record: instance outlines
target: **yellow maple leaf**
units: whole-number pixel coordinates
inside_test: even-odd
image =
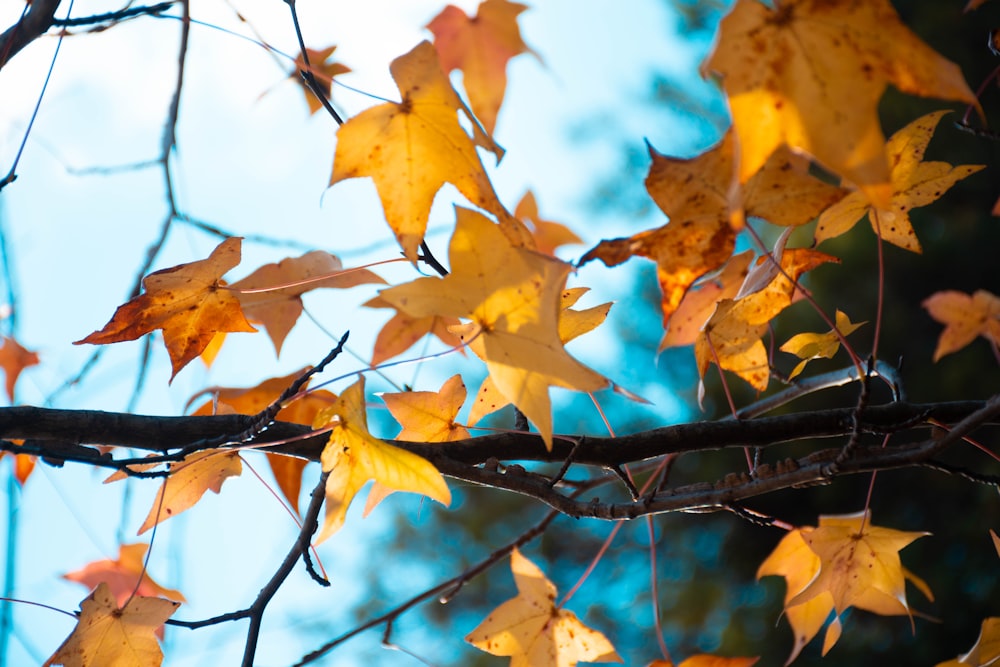
[[[181,603],[159,598],[134,596],[120,609],[107,584],[101,583],[82,603],[78,624],[64,642],[46,662],[44,666],[61,665],[68,667],[91,667],[95,665],[119,667],[157,667],[162,663],[163,655],[156,637],[156,632]]]
[[[827,254],[808,249],[789,249],[780,254],[781,273],[773,269],[774,259],[767,257],[758,258],[757,273],[748,273],[744,288],[759,275],[766,277],[763,284],[744,296],[733,299],[722,299],[695,342],[696,363],[702,379],[710,363],[715,363],[741,377],[759,391],[766,389],[770,376],[767,352],[761,339],[771,320],[794,301],[795,281],[804,273],[824,263],[839,260]]]
[[[555,606],[556,588],[532,562],[526,558],[515,548],[511,554],[511,566],[518,592],[516,597],[501,604],[474,630],[466,636],[465,641],[492,655],[511,656],[510,667],[572,667],[579,662],[623,662],[614,647],[603,634],[584,625],[572,612]]]
[[[112,318],[102,330],[94,332],[73,344],[105,344],[133,340],[160,328],[172,363],[172,379],[188,363],[199,355],[219,332],[251,332],[256,331],[244,317],[237,296],[226,288],[222,276],[239,263],[241,254],[241,238],[232,237],[222,242],[207,259],[180,265],[149,274],[142,281],[144,293],[119,306]]]
[[[393,393],[385,393],[381,395],[390,412],[403,428],[396,438],[398,440],[422,442],[445,442],[470,438],[469,432],[462,426],[456,424],[455,419],[465,400],[467,394],[466,387],[460,375],[456,374],[447,380],[438,392],[416,391]]]
[[[873,228],[885,241],[914,252],[921,252],[921,247],[909,218],[910,209],[927,205],[939,198],[958,181],[983,169],[985,165],[963,165],[955,167],[943,162],[924,162],[923,157],[927,146],[940,120],[949,111],[938,111],[926,115],[912,122],[894,134],[887,143],[885,152],[891,171],[892,196],[887,207],[874,207],[864,191],[856,191],[823,212],[816,227],[815,239],[818,243],[845,233],[867,214]]]
[[[486,0],[478,6],[476,17],[470,17],[458,7],[449,4],[426,26],[435,36],[434,43],[445,71],[461,69],[463,73],[463,83],[472,109],[488,133],[493,132],[506,87],[506,65],[512,57],[531,51],[522,40],[517,22],[518,15],[526,9],[525,5],[504,0]]]
[[[985,290],[979,290],[971,295],[955,291],[939,291],[928,298],[921,304],[935,320],[946,325],[940,336],[933,358],[934,362],[946,355],[961,349],[967,345],[978,336],[982,335],[996,345],[1000,345],[1000,298]]]
[[[315,541],[322,542],[342,527],[349,506],[358,492],[370,479],[389,489],[423,494],[447,506],[451,500],[450,492],[442,476],[432,464],[422,457],[386,443],[370,434],[368,428],[364,392],[364,376],[339,395],[335,403],[319,412],[313,424],[315,428],[332,427],[328,442],[321,455],[322,471],[330,473],[326,486],[326,512],[324,525]]]
[[[813,530],[802,533],[802,538],[821,561],[818,575],[801,591],[787,602],[788,606],[804,603],[824,593],[831,595],[836,612],[840,616],[850,605],[884,614],[909,613],[905,592],[906,571],[901,564],[898,552],[913,541],[928,534],[927,532],[906,532],[872,525],[869,514],[865,511],[850,515],[830,516],[821,517],[819,526]]]
[[[802,532],[813,529],[809,527],[789,531],[759,567],[756,575],[758,580],[763,576],[776,575],[786,578],[785,615],[792,629],[795,641],[792,651],[785,664],[790,664],[813,638],[828,620],[834,607],[832,595],[828,592],[821,593],[811,600],[792,606],[788,603],[811,582],[820,569],[821,560],[802,538]],[[839,618],[834,617],[827,629],[822,650],[824,657],[840,637],[842,628]]]
[[[789,375],[787,379],[792,379],[802,372],[809,361],[820,358],[833,358],[840,346],[840,338],[837,332],[844,338],[867,322],[852,323],[847,315],[837,309],[835,329],[825,333],[803,333],[795,335],[783,344],[779,350],[798,356],[801,360]]]
[[[979,637],[969,652],[955,659],[937,664],[936,667],[990,667],[997,664],[1000,659],[1000,617],[990,617],[983,621]]]
[[[313,251],[296,258],[286,258],[277,263],[266,264],[244,278],[231,284],[229,288],[238,298],[244,314],[249,320],[263,325],[273,343],[276,353],[280,355],[282,344],[303,310],[302,293],[321,288],[337,288],[344,289],[367,283],[386,283],[378,275],[367,269],[345,269],[338,257],[323,251]]]
[[[525,243],[531,243],[530,234],[500,204],[476,151],[476,144],[493,152],[499,159],[504,151],[473,122],[473,137],[469,136],[459,123],[458,113],[464,106],[441,68],[434,46],[425,41],[391,63],[390,71],[400,90],[402,101],[385,103],[368,109],[350,119],[339,128],[330,185],[356,177],[370,177],[374,180],[387,220],[408,259],[415,263],[435,194],[448,181],[471,202],[497,216],[507,232]]]
[[[560,299],[559,336],[564,345],[579,336],[592,330],[604,322],[613,303],[608,302],[583,310],[575,310],[571,307],[590,289],[585,287],[564,289]],[[468,418],[469,424],[476,424],[484,417],[510,404],[510,402],[497,388],[491,377],[487,376],[481,384],[471,408]]]
[[[188,509],[198,502],[207,490],[211,490],[217,494],[221,492],[222,485],[229,477],[241,475],[242,463],[238,451],[226,450],[206,450],[190,454],[180,461],[168,465],[169,475],[165,478],[159,489],[148,514],[137,534],[141,535],[154,526]],[[115,482],[127,478],[127,473],[118,470],[106,479],[105,483]],[[130,468],[137,471],[147,471],[160,464],[135,464]]]
[[[554,258],[514,246],[496,225],[477,212],[458,207],[456,227],[449,248],[450,274],[443,278],[426,277],[382,291],[381,297],[398,309],[414,317],[447,316],[472,319],[460,329],[472,350],[485,362],[497,390],[524,413],[537,427],[548,449],[552,444],[552,419],[549,386],[557,386],[590,392],[608,385],[605,378],[577,361],[566,352],[560,339],[558,326],[561,294],[571,266]]]
[[[888,0],[786,0],[772,8],[756,0],[740,0],[722,21],[718,45],[703,69],[720,74],[729,103],[739,147],[738,181],[747,182],[782,143],[809,153],[829,169],[860,186],[879,207],[887,207],[892,194],[877,106],[888,84],[906,93],[977,103],[958,66],[937,54],[904,25]]]

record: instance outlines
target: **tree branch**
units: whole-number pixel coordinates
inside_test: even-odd
[[[53,24],[55,12],[59,4],[59,0],[35,0],[28,5],[27,10],[16,23],[7,29],[0,37],[0,70],[4,67],[11,58],[33,41],[45,33]]]

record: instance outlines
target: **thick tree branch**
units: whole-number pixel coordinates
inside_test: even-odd
[[[59,0],[34,0],[27,9],[18,22],[7,29],[0,37],[0,69],[2,69],[11,58],[33,41],[45,33],[53,24],[55,12],[59,4]]]
[[[569,516],[618,520],[665,512],[721,510],[743,500],[782,489],[828,483],[838,476],[886,469],[924,465],[978,426],[996,422],[1000,411],[1000,395],[989,400],[925,404],[898,403],[861,409],[848,408],[793,414],[742,421],[727,420],[676,425],[611,439],[594,437],[556,438],[552,452],[546,451],[538,435],[523,433],[504,433],[448,443],[389,442],[427,458],[447,477],[530,496]],[[221,446],[247,446],[232,434],[243,434],[255,418],[235,415],[208,417],[155,417],[91,411],[56,410],[30,407],[0,408],[0,450],[39,455],[51,463],[75,461],[98,466],[123,468],[126,464],[83,443],[125,446],[164,453],[168,458],[193,449],[209,449]],[[724,479],[659,490],[654,496],[620,502],[602,502],[597,498],[576,499],[565,494],[568,483],[512,465],[504,467],[498,461],[560,462],[573,455],[572,471],[588,466],[609,470],[665,455],[746,446],[760,447],[806,439],[854,436],[858,434],[907,434],[907,441],[887,447],[858,444],[845,456],[842,443],[797,459],[761,463],[753,473],[730,474]],[[275,421],[253,441],[252,446],[318,461],[328,436],[313,434],[307,426]],[[946,433],[937,432],[914,441],[914,431],[932,428],[927,420],[956,425]],[[27,439],[22,446],[11,439]]]

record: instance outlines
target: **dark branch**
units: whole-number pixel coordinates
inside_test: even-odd
[[[11,58],[33,41],[42,35],[53,25],[55,12],[59,4],[59,0],[35,0],[28,7],[26,12],[21,16],[20,20],[5,31],[0,37],[0,69],[2,69]]]

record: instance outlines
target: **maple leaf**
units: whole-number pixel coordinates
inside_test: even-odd
[[[567,227],[559,223],[542,219],[539,214],[536,200],[532,191],[527,191],[515,208],[514,216],[519,219],[528,223],[535,241],[535,251],[552,256],[557,248],[565,245],[583,243],[581,239]]]
[[[433,45],[425,41],[391,63],[390,70],[402,96],[401,103],[388,102],[366,110],[347,121],[338,130],[331,185],[346,179],[369,176],[374,180],[387,220],[408,259],[415,262],[418,248],[423,238],[430,209],[437,192],[446,182],[453,184],[470,202],[496,215],[510,235],[530,243],[530,234],[500,204],[476,151],[478,144],[501,158],[503,150],[473,122],[473,138],[458,123],[458,111],[465,108],[441,68]]]
[[[282,377],[268,379],[251,388],[233,388],[213,387],[201,393],[211,393],[213,398],[195,410],[192,415],[206,415],[230,413],[249,415],[256,415],[268,407],[298,378],[307,371],[308,367]],[[302,474],[309,461],[297,457],[268,452],[266,456],[280,490],[293,509],[298,513]],[[275,416],[275,420],[300,424],[311,425],[319,411],[336,401],[335,395],[325,390],[314,390],[283,406]]]
[[[840,336],[845,337],[867,322],[852,323],[847,315],[837,309],[835,329],[825,333],[803,333],[795,335],[783,344],[779,349],[797,356],[802,360],[789,375],[787,379],[792,379],[802,372],[809,361],[820,358],[833,358],[840,346]]]
[[[904,25],[888,0],[785,0],[773,9],[755,0],[740,0],[722,21],[718,45],[702,69],[719,74],[728,99],[738,143],[738,181],[747,182],[782,143],[810,154],[829,169],[860,186],[878,207],[887,207],[892,194],[877,106],[887,85],[892,84],[902,92],[977,104],[958,67],[926,45]]]
[[[826,655],[841,636],[842,628],[840,616],[849,605],[882,615],[910,615],[905,599],[904,581],[909,580],[930,599],[934,598],[925,582],[901,566],[897,552],[902,546],[894,547],[907,538],[912,541],[928,533],[905,533],[870,525],[870,514],[862,513],[838,516],[820,516],[818,528],[806,527],[790,531],[757,570],[757,578],[778,574],[786,579],[785,612],[795,636],[795,643],[786,664],[791,663],[837,609],[825,635],[822,654]],[[820,580],[837,582],[830,586],[816,584]],[[845,588],[851,588],[850,595],[843,596]]]
[[[781,226],[795,226],[807,223],[827,207],[843,197],[847,191],[828,185],[808,174],[808,161],[784,149],[776,151],[757,174],[735,196],[731,187],[735,143],[729,131],[715,147],[691,159],[666,158],[649,146],[652,163],[646,181],[647,191],[670,220],[666,225],[625,238],[603,241],[584,255],[578,264],[582,265],[593,259],[600,259],[608,266],[615,266],[634,256],[647,257],[657,263],[664,328],[669,328],[670,321],[686,293],[698,278],[722,266],[732,254],[735,246],[735,234],[732,220],[734,207],[742,202],[746,215],[762,218]]]
[[[117,560],[105,559],[92,562],[80,569],[63,575],[63,578],[83,585],[93,591],[102,581],[106,586],[118,605],[123,605],[133,594],[146,597],[160,597],[181,602],[186,600],[179,591],[162,587],[152,579],[145,570],[145,558],[149,545],[142,543],[120,545]]]
[[[824,263],[838,261],[835,257],[809,249],[790,249],[783,252],[780,258],[781,272],[774,271],[774,276],[764,286],[736,299],[723,299],[718,302],[715,312],[704,326],[695,343],[695,355],[699,374],[703,378],[709,364],[714,362],[722,368],[733,372],[759,391],[766,389],[770,376],[767,352],[761,339],[771,320],[794,301],[795,283],[802,274]],[[775,258],[763,257],[757,259],[763,275],[769,276]],[[752,271],[746,278],[745,285],[754,281],[755,275]]]
[[[0,454],[0,460],[9,455],[12,459],[13,475],[18,482],[22,487],[31,474],[36,466],[37,459],[34,455],[22,454],[3,450]],[[17,444],[23,444],[23,440],[12,439],[11,441]]]
[[[549,450],[552,445],[552,419],[549,386],[557,386],[591,392],[608,385],[605,378],[577,361],[566,352],[560,339],[558,326],[561,294],[571,266],[556,259],[512,245],[498,227],[477,212],[457,207],[457,223],[449,248],[450,274],[443,278],[419,278],[409,283],[383,290],[380,295],[386,302],[414,317],[446,316],[472,319],[462,330],[471,349],[484,361],[498,391],[519,409],[535,424]]]
[[[257,330],[244,318],[237,296],[226,288],[222,276],[240,262],[241,238],[234,237],[225,239],[206,259],[158,271],[148,275],[142,281],[144,292],[118,308],[110,321],[100,330],[73,344],[105,344],[133,340],[158,329],[163,329],[163,336],[172,364],[171,381],[184,366],[199,355],[219,332],[252,332]]]
[[[295,69],[289,74],[289,78],[298,82],[304,89],[306,99],[311,115],[323,108],[323,105],[302,78],[301,72],[308,71],[312,73],[316,82],[328,100],[331,95],[333,78],[351,71],[347,66],[332,60],[335,51],[338,46],[333,45],[323,49],[317,50],[309,48],[304,49],[310,63],[307,67],[303,54],[300,52],[295,59]]]
[[[979,290],[971,295],[956,291],[939,291],[924,300],[921,304],[937,322],[947,325],[940,336],[933,358],[935,362],[944,356],[963,348],[978,336],[982,336],[996,345],[1000,345],[1000,298],[985,290]]]
[[[16,383],[22,371],[29,366],[37,365],[41,362],[36,352],[27,350],[14,338],[3,336],[0,346],[0,366],[4,371],[6,379],[5,389],[10,401],[14,402],[14,392]]]
[[[80,620],[71,634],[46,662],[44,666],[63,665],[67,667],[90,667],[94,665],[104,665],[118,667],[158,667],[162,662],[163,655],[155,634],[181,603],[158,598],[134,596],[123,608],[119,607],[107,584],[101,583],[81,604]]]
[[[724,657],[702,654],[698,654],[687,658],[677,665],[677,667],[752,667],[759,659],[759,657]],[[673,663],[666,660],[655,660],[646,667],[674,667]]]
[[[906,532],[872,525],[868,511],[853,514],[821,517],[818,528],[801,534],[804,541],[821,561],[818,575],[802,590],[787,602],[788,606],[806,602],[824,593],[831,595],[838,617],[851,605],[880,613],[909,613],[905,592],[906,571],[901,564],[898,552],[916,539],[930,534],[926,532]]]
[[[404,427],[396,437],[397,440],[424,442],[444,442],[468,439],[470,435],[466,428],[455,423],[455,419],[466,398],[466,387],[460,375],[456,374],[447,380],[438,392],[416,391],[396,393],[385,393],[380,395],[392,415]]]
[[[886,145],[885,152],[891,171],[892,196],[888,207],[874,207],[864,191],[856,191],[822,213],[817,225],[815,239],[817,243],[840,235],[850,230],[860,218],[868,215],[873,229],[882,239],[913,252],[921,252],[921,247],[909,218],[909,210],[926,205],[936,200],[957,182],[982,169],[985,165],[964,165],[955,167],[943,162],[924,162],[923,157],[928,143],[941,118],[949,111],[938,111],[926,115],[914,121],[894,134]]]
[[[823,592],[810,600],[790,607],[789,602],[814,579],[820,568],[821,560],[802,538],[802,533],[813,528],[808,527],[790,531],[782,539],[772,552],[759,567],[756,575],[758,580],[762,577],[772,575],[782,576],[786,579],[785,614],[792,629],[795,640],[792,651],[785,664],[790,665],[828,620],[834,607],[832,595],[828,592]],[[841,635],[842,627],[839,617],[835,617],[827,628],[821,655],[826,655]]]
[[[244,314],[249,320],[263,325],[274,345],[276,353],[280,355],[282,344],[303,310],[302,294],[313,289],[324,288],[348,288],[367,283],[386,283],[381,277],[367,269],[344,269],[340,260],[335,256],[323,251],[313,251],[296,258],[286,258],[277,263],[266,264],[244,278],[230,285],[229,289],[237,295]]]
[[[979,637],[969,652],[955,659],[937,664],[936,667],[990,667],[997,664],[1000,659],[1000,617],[990,617],[983,621]]]
[[[575,310],[571,307],[590,289],[583,287],[565,289],[560,298],[559,337],[564,345],[579,336],[591,331],[604,322],[613,303],[608,302],[583,310]],[[510,404],[497,388],[489,374],[481,384],[471,408],[468,419],[470,424],[476,424],[484,417]]]
[[[470,17],[458,7],[449,4],[426,26],[434,35],[434,44],[444,70],[450,72],[455,69],[462,69],[464,87],[468,95],[471,108],[487,132],[492,134],[506,89],[506,69],[508,61],[519,54],[531,51],[523,41],[517,23],[517,16],[526,9],[525,5],[504,0],[486,0],[478,6],[476,17]]]
[[[330,473],[326,486],[326,512],[324,526],[316,539],[317,543],[324,541],[343,525],[347,511],[355,495],[370,479],[389,489],[423,494],[447,506],[451,499],[450,492],[442,476],[432,464],[422,457],[386,443],[369,433],[364,398],[364,375],[358,381],[346,389],[332,405],[320,411],[313,424],[316,429],[332,426],[330,437],[321,455],[322,471]]]
[[[511,656],[510,667],[572,667],[579,662],[623,662],[612,645],[603,634],[586,626],[571,612],[555,606],[556,588],[532,562],[526,558],[515,547],[511,554],[511,566],[518,592],[517,596],[503,603],[487,616],[478,627],[466,636],[465,641],[492,655]]]
[[[216,494],[220,493],[222,485],[227,478],[240,475],[242,471],[242,463],[238,451],[222,450],[206,450],[190,454],[180,461],[168,465],[169,474],[164,480],[159,489],[148,514],[137,534],[141,535],[154,526],[188,509],[198,502],[207,490],[211,490]],[[128,477],[127,473],[118,470],[106,479],[105,483],[119,481]],[[160,464],[138,464],[130,466],[134,471],[148,471]]]
[[[433,334],[449,347],[456,348],[462,345],[461,338],[450,331],[450,327],[460,324],[458,318],[433,315],[425,317],[413,317],[398,310],[395,315],[384,325],[377,336],[372,355],[371,366],[377,366],[386,360],[402,353],[428,334]],[[394,307],[379,296],[370,300],[363,305],[370,308]],[[464,355],[466,351],[462,348],[458,351]]]
[[[670,347],[695,344],[702,328],[714,312],[717,303],[723,299],[730,299],[736,296],[747,274],[749,265],[754,256],[753,251],[748,250],[731,257],[714,278],[706,280],[700,285],[696,284],[686,292],[677,308],[672,315],[659,347],[660,351]]]

